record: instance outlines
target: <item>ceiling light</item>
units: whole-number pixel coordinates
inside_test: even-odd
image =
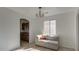
[[[36,13],[36,16],[39,17],[44,17],[44,14],[42,10],[42,7],[38,7],[38,13]]]

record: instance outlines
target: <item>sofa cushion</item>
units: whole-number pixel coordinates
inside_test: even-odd
[[[55,40],[59,37],[56,35],[50,36],[42,34],[43,35],[37,35],[38,38],[42,40]]]
[[[48,40],[39,40],[39,42],[41,42],[53,44],[58,44],[58,41],[54,41]]]
[[[49,40],[55,40],[59,37],[55,35],[53,36],[46,36],[46,39]]]
[[[40,38],[40,39],[45,40],[46,40],[46,36],[42,35]]]

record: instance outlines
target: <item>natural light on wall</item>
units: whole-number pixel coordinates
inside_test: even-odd
[[[56,20],[51,20],[47,21],[44,21],[44,27],[43,34],[45,34],[51,36],[56,35]]]

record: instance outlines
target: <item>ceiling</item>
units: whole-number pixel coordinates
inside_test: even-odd
[[[43,7],[42,10],[45,14],[46,12],[45,16],[50,16],[62,13],[70,11],[77,9],[76,7]],[[7,7],[10,9],[17,12],[22,14],[26,16],[32,16],[32,17],[36,15],[37,12],[38,14],[38,8],[36,7]]]

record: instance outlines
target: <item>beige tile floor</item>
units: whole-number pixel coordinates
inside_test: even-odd
[[[22,41],[22,45],[21,48],[14,50],[17,51],[56,51],[51,49],[50,49],[38,46],[34,45],[35,44],[30,44],[25,41]],[[75,51],[73,49],[65,48],[59,48],[58,52],[59,51]]]

